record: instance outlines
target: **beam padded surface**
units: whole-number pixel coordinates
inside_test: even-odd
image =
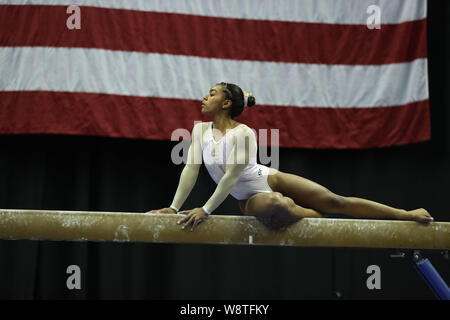
[[[241,216],[223,216],[213,215],[198,226],[195,231],[181,230],[181,226],[175,223],[184,215],[106,212],[60,211],[26,210],[14,210],[0,209],[0,239],[74,240],[97,241],[122,241],[176,243],[189,243],[273,245],[324,247],[349,247],[450,250],[450,222],[434,222],[427,225],[409,221],[368,220],[356,219],[322,219],[306,218],[281,231],[270,230],[253,217]]]

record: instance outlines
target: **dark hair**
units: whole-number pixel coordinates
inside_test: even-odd
[[[231,111],[230,114],[231,118],[233,118],[240,115],[244,108],[244,94],[241,88],[235,84],[222,82],[218,84],[223,86],[223,91],[228,99],[232,101]],[[247,100],[247,106],[252,107],[256,102],[254,96],[250,95]]]

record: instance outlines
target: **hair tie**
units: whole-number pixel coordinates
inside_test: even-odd
[[[247,106],[248,101],[248,97],[252,95],[250,94],[252,93],[244,91],[244,107]]]

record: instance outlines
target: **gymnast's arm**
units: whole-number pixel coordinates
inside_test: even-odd
[[[172,202],[171,207],[175,207],[179,210],[182,206],[193,188],[197,180],[202,161],[201,139],[202,133],[202,123],[197,123],[194,127],[192,131],[192,141],[188,151],[187,162],[180,176],[179,184]]]
[[[202,162],[201,140],[202,130],[202,123],[200,122],[195,125],[192,131],[192,141],[188,151],[187,162],[181,173],[178,186],[170,208],[165,208],[148,211],[148,213],[177,213],[185,201],[192,190],[196,182]]]
[[[227,197],[239,178],[243,170],[249,162],[252,156],[256,154],[257,150],[257,145],[256,138],[252,130],[245,126],[243,128],[239,128],[235,137],[232,152],[231,152],[226,164],[226,170],[224,175],[219,182],[213,194],[203,207],[204,211],[208,214],[212,213]]]

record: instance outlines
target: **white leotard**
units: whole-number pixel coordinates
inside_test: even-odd
[[[238,200],[248,199],[254,194],[262,192],[273,192],[267,181],[270,168],[256,163],[257,147],[256,136],[252,129],[243,124],[227,131],[223,137],[219,130],[214,129],[219,141],[214,140],[212,122],[202,122],[195,125],[192,133],[192,142],[188,154],[188,161],[181,174],[179,184],[173,201],[172,206],[179,209],[185,201],[195,184],[201,163],[204,163],[210,176],[217,184],[217,188],[204,207],[210,212],[216,209],[226,198],[230,194]]]
[[[244,127],[245,132],[249,134],[251,147],[249,163],[245,167],[241,173],[238,180],[230,192],[235,199],[241,200],[250,198],[253,195],[260,192],[273,192],[267,182],[267,176],[269,172],[269,168],[263,165],[257,163],[256,157],[257,155],[257,146],[256,137],[253,131],[245,124],[241,124],[230,130],[218,141],[214,139],[212,127],[213,123],[209,121],[208,128],[203,134],[202,152],[204,164],[212,179],[218,184],[225,173],[227,160],[230,156],[233,146],[233,137],[237,134],[235,131]]]

